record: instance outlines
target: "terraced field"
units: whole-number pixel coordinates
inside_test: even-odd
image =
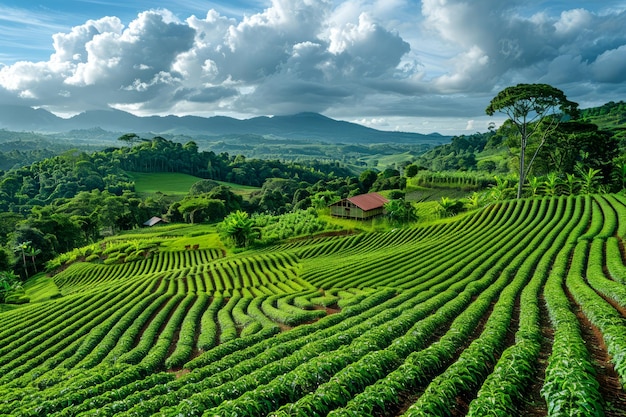
[[[227,257],[218,249],[160,252],[147,260],[115,265],[76,263],[52,278],[64,296],[0,314],[0,415],[23,416],[266,416],[532,416],[547,415],[626,416],[626,272],[624,242],[626,235],[626,198],[614,194],[503,202],[442,224],[389,232],[309,239]]]

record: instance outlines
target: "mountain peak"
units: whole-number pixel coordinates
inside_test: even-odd
[[[60,118],[45,110],[19,106],[2,106],[0,114],[0,127],[14,131],[65,132],[98,128],[111,132],[135,133],[150,132],[150,134],[175,134],[215,136],[252,134],[261,136],[266,135],[288,139],[335,143],[422,143],[437,144],[444,143],[449,137],[411,133],[381,131],[350,122],[336,120],[315,112],[303,112],[290,115],[282,115],[271,117],[264,116],[241,120],[224,116],[217,116],[207,118],[196,116],[139,117],[123,111],[114,109],[85,111],[68,119]]]

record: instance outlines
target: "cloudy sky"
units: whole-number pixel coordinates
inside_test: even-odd
[[[308,111],[385,130],[451,134],[485,131],[490,119],[483,111],[499,90],[518,83],[550,83],[584,108],[626,99],[626,0],[420,0],[233,0],[213,1],[189,0],[3,0],[0,6],[0,104],[19,104],[45,108],[64,117],[91,109],[115,108],[141,115],[193,114],[207,117],[217,115],[247,118],[259,115],[280,115]]]

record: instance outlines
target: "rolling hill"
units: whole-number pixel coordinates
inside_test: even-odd
[[[194,116],[161,116],[139,117],[119,110],[87,111],[66,119],[58,117],[43,109],[34,109],[22,106],[0,106],[0,129],[49,133],[80,131],[83,136],[92,133],[102,135],[98,128],[111,132],[127,132],[158,134],[218,137],[230,135],[245,135],[249,134],[289,139],[293,141],[303,140],[333,143],[358,143],[362,144],[383,143],[436,144],[448,142],[449,138],[435,133],[427,135],[404,132],[381,131],[353,123],[335,120],[316,113],[302,113],[291,115],[268,117],[258,117],[242,120],[221,116],[207,118]]]
[[[156,234],[148,234],[151,245],[143,247],[139,238],[110,263],[74,262],[48,279],[61,297],[33,303],[0,314],[0,415],[233,416],[327,416],[558,415],[557,409],[572,415],[625,415],[626,397],[621,385],[626,382],[626,271],[623,240],[626,236],[626,198],[616,195],[582,196],[506,201],[436,224],[390,231],[302,239],[263,249],[229,255],[197,235],[197,250],[174,250],[167,245],[171,236],[155,247]],[[138,251],[141,259],[124,263],[125,257]]]

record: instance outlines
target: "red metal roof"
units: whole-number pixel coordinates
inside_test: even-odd
[[[390,200],[377,193],[368,193],[350,197],[347,200],[363,210],[367,211],[381,207]]]

